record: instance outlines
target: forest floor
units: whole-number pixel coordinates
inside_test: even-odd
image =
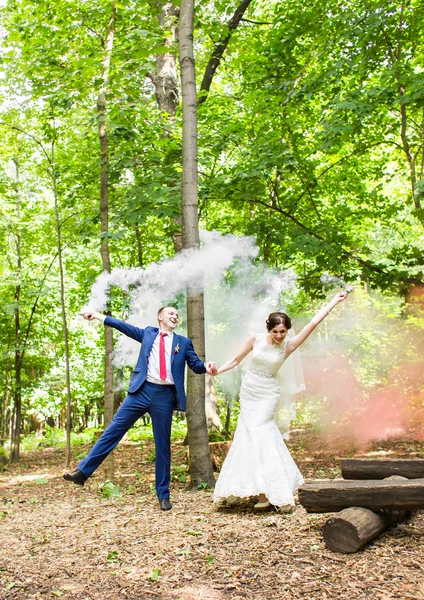
[[[99,489],[103,475],[101,467],[83,488],[62,480],[64,452],[53,448],[24,453],[19,464],[11,465],[0,476],[0,598],[10,600],[48,599],[53,598],[84,600],[225,600],[250,599],[260,600],[335,599],[424,599],[424,510],[393,527],[357,553],[348,555],[332,553],[324,545],[321,529],[330,515],[309,515],[299,506],[293,514],[281,514],[273,510],[258,514],[253,511],[253,501],[237,508],[219,509],[212,504],[212,491],[189,492],[183,483],[173,481],[171,492],[173,511],[160,512],[154,490],[153,442],[133,443],[123,441],[115,451],[116,480],[121,496],[106,499]],[[307,430],[295,431],[288,446],[306,479],[340,477],[339,459],[353,454],[335,450],[334,443]],[[355,456],[424,457],[424,443],[403,439],[375,443]],[[173,444],[173,476],[182,478],[187,450],[180,444]]]

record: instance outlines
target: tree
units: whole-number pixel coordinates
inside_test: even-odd
[[[194,62],[193,37],[194,0],[182,0],[180,14],[179,39],[179,55],[181,75],[182,105],[183,120],[182,129],[183,152],[182,157],[182,203],[181,207],[183,238],[183,248],[199,247],[198,210],[197,189],[198,185],[197,142],[197,116],[196,83]],[[188,396],[187,415],[188,439],[190,450],[190,472],[192,486],[204,482],[211,486],[215,484],[209,452],[208,431],[205,412],[205,378],[189,373],[187,383]],[[204,302],[202,281],[196,281],[187,291],[187,313],[188,335],[192,340],[200,357],[205,359],[204,328]]]
[[[108,237],[109,233],[109,209],[108,204],[109,184],[108,171],[109,167],[108,144],[106,121],[106,90],[108,82],[111,60],[113,49],[117,8],[113,4],[105,44],[105,53],[102,65],[103,69],[102,76],[103,83],[100,89],[97,105],[100,149],[100,216],[102,241],[100,250],[103,270],[107,272],[111,272]],[[106,327],[104,331],[105,341],[104,374],[104,424],[105,428],[109,425],[113,417],[114,407],[113,362],[113,333],[112,328]],[[105,465],[107,477],[112,477],[114,470],[113,455],[110,455]]]

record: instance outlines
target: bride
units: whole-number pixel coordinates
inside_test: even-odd
[[[234,504],[241,498],[258,496],[258,502],[254,507],[261,510],[271,505],[288,509],[294,506],[294,493],[304,480],[286,446],[278,426],[282,391],[278,373],[284,362],[308,337],[336,305],[347,297],[348,292],[341,292],[336,295],[298,334],[287,340],[288,331],[291,327],[291,320],[285,313],[277,312],[271,313],[266,322],[267,333],[252,335],[238,354],[220,367],[216,373],[218,375],[235,367],[252,351],[251,363],[244,375],[240,392],[240,415],[232,444],[217,481],[214,493],[214,503],[220,503],[226,499],[227,504]]]

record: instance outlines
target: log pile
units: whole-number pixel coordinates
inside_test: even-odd
[[[410,479],[424,479],[424,459],[343,459],[341,462],[342,477],[347,480],[365,480],[369,479],[374,480],[384,479],[394,475],[398,475]]]
[[[361,481],[343,480],[314,481],[303,484],[299,490],[299,502],[305,507],[308,512],[317,513],[335,512],[353,506],[363,507],[372,510],[416,510],[424,508],[424,479],[409,480],[405,479],[399,480],[367,480]]]
[[[335,552],[354,553],[390,526],[403,520],[411,511],[424,509],[424,460],[384,459],[380,460],[356,459],[347,459],[342,461],[342,475],[350,478],[341,480],[312,481],[304,484],[299,488],[299,501],[310,513],[320,513],[340,511],[326,522],[323,530],[324,540],[328,548]]]

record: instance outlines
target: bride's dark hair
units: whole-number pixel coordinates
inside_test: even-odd
[[[277,325],[284,324],[288,331],[292,327],[291,320],[288,315],[282,312],[272,312],[268,317],[266,321],[266,326],[268,331],[270,331]]]

